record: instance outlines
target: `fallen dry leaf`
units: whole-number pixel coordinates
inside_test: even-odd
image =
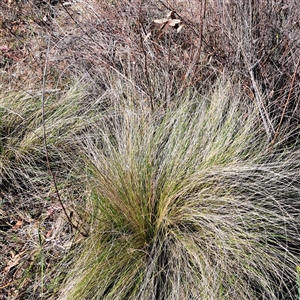
[[[46,238],[50,238],[53,232],[53,229],[50,229],[46,234]]]
[[[163,24],[168,22],[170,20],[166,18],[162,18],[164,19],[157,19],[153,21],[154,23],[159,24]]]
[[[10,252],[11,254],[11,258],[4,269],[3,268],[3,272],[4,274],[9,272],[11,268],[12,268],[17,265],[18,265],[22,255],[26,252],[24,251],[23,251],[18,254],[16,254],[12,251]]]
[[[165,18],[153,20],[153,23],[161,25],[157,33],[158,38],[159,38],[167,31],[170,26],[177,30],[177,33],[179,33],[183,27],[184,26],[183,22],[179,19],[177,19],[175,15],[177,13],[174,11],[172,11],[167,14],[167,18]],[[146,40],[147,40],[149,36],[147,35],[145,39]]]
[[[16,224],[10,229],[12,230],[16,230],[22,226],[23,225],[23,221],[22,220],[18,220]]]

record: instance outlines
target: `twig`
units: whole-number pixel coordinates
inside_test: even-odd
[[[193,62],[184,75],[184,79],[186,82],[188,78],[193,69],[197,64],[200,60],[201,56],[202,47],[204,40],[204,30],[203,32],[204,26],[204,21],[206,17],[206,11],[207,1],[205,0],[201,3],[201,11],[200,30],[200,34],[198,35],[199,39],[198,46],[195,55],[193,59]],[[192,83],[193,85],[197,80],[195,82],[195,78],[199,78],[199,69],[197,73],[197,69],[195,68],[190,80],[191,81],[184,86],[187,87]]]
[[[297,72],[299,67],[300,61],[300,54],[298,60],[298,61],[293,75],[291,85],[290,87],[288,96],[282,113],[281,116],[280,120],[278,125],[273,139],[271,143],[272,145],[274,144],[277,137],[279,133],[279,131],[281,127],[283,120],[288,104],[290,101],[292,92],[294,85]]]
[[[52,170],[50,163],[47,141],[47,139],[45,121],[45,91],[46,75],[48,63],[48,56],[50,48],[50,43],[51,39],[52,38],[48,37],[48,45],[45,62],[43,73],[42,84],[42,92],[41,96],[42,106],[42,123],[43,133],[44,147],[47,167],[53,182],[57,198],[60,204],[69,224],[79,232],[82,236],[86,237],[89,235],[86,233],[81,231],[78,227],[78,226],[73,223],[67,212],[64,204],[61,198],[57,185],[56,179]]]
[[[257,103],[257,107],[258,107],[261,118],[269,141],[270,141],[275,131],[271,121],[270,119],[266,108],[261,94],[255,78],[254,72],[254,68],[258,65],[261,60],[261,59],[257,60],[257,62],[251,64],[249,60],[243,45],[241,45],[241,50],[243,54],[245,60],[251,80],[254,91],[254,96]]]
[[[262,97],[256,82],[253,70],[253,67],[249,65],[248,61],[246,59],[251,80],[254,91],[254,95],[256,100],[259,111],[264,125],[265,130],[269,140],[271,140],[272,135],[274,132],[274,128],[270,119],[268,115],[268,113],[263,101]],[[245,56],[246,55],[244,51],[243,50]]]

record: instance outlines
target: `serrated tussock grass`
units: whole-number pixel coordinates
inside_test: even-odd
[[[260,128],[258,111],[239,98],[239,92],[228,86],[221,84],[205,97],[191,91],[175,101],[173,106],[166,111],[147,112],[136,104],[136,99],[127,99],[127,104],[121,105],[99,122],[93,134],[86,135],[79,143],[86,165],[86,175],[90,194],[88,202],[88,216],[91,227],[90,235],[74,256],[74,261],[59,299],[231,299],[296,299],[296,267],[299,263],[299,162],[299,152],[294,146],[284,147],[279,143],[271,145]]]
[[[24,91],[5,93],[1,95],[0,100],[0,178],[3,185],[0,189],[19,189],[19,191],[32,191],[36,193],[36,189],[40,184],[44,184],[47,177],[49,179],[46,161],[45,140],[49,151],[49,158],[52,166],[56,168],[64,159],[68,159],[65,153],[74,149],[68,148],[69,137],[77,132],[80,132],[85,126],[89,109],[83,106],[82,99],[85,96],[75,83],[74,87],[64,91],[45,92],[44,117],[42,106],[42,93],[38,91]]]

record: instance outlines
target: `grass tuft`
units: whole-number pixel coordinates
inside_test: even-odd
[[[0,104],[0,115],[1,119],[0,128],[0,177],[4,180],[18,184],[25,180],[28,184],[33,180],[45,175],[45,156],[43,136],[42,111],[41,93],[31,91],[26,92],[21,92],[5,94],[1,95]],[[55,163],[61,160],[60,154],[67,151],[68,139],[70,135],[81,131],[84,126],[90,109],[84,108],[82,101],[84,94],[80,94],[78,87],[76,86],[67,91],[59,91],[46,93],[45,116],[45,125],[47,145],[50,149],[52,162]]]
[[[65,284],[60,299],[294,299],[296,292],[296,279],[295,268],[299,261],[297,250],[299,246],[299,166],[296,162],[299,153],[292,147],[283,149],[280,144],[269,146],[267,137],[258,130],[259,113],[255,108],[245,105],[239,97],[239,93],[223,83],[219,85],[205,98],[191,91],[175,103],[170,111],[150,114],[128,100],[100,123],[94,134],[87,136],[79,142],[86,162],[86,173],[90,194],[88,203],[91,233],[74,257],[74,264]]]

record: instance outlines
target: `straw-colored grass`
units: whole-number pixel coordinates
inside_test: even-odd
[[[299,153],[294,146],[283,148],[280,144],[270,145],[257,123],[259,119],[258,112],[251,106],[247,106],[232,87],[222,84],[206,97],[202,97],[196,92],[190,92],[175,101],[170,111],[150,113],[136,104],[136,99],[126,99],[127,103],[119,106],[102,121],[94,131],[80,140],[79,144],[86,162],[86,174],[90,195],[87,201],[87,218],[90,223],[91,233],[75,255],[72,268],[68,274],[60,299],[212,299],[294,299],[296,292],[296,265],[300,263],[297,248],[299,244]]]
[[[51,276],[54,266],[65,254],[64,249],[68,249],[67,243],[73,238],[66,225],[66,216],[62,213],[61,200],[69,212],[76,194],[76,200],[84,196],[84,192],[78,196],[79,187],[73,176],[72,169],[65,167],[71,165],[70,160],[78,167],[79,163],[76,157],[75,149],[71,147],[70,138],[75,134],[79,134],[92,119],[88,105],[84,102],[85,94],[76,83],[72,89],[64,90],[44,91],[44,117],[42,106],[42,93],[37,91],[25,91],[2,93],[0,99],[0,221],[1,245],[0,266],[1,270],[0,287],[0,293],[3,297],[8,299],[11,290],[17,290],[16,295],[33,299],[45,299],[45,294],[50,292],[57,288],[57,284],[51,284],[55,280]],[[60,196],[60,200],[55,192],[54,182],[48,167],[47,156]],[[49,152],[45,151],[45,141]],[[12,265],[13,257],[16,262]]]
[[[49,152],[51,163],[58,163],[61,159],[60,154],[67,150],[68,139],[68,135],[78,132],[82,129],[84,122],[84,114],[88,114],[88,110],[83,111],[79,89],[76,86],[68,91],[51,91],[51,93],[45,93],[44,114],[44,123],[43,125],[42,106],[42,94],[34,91],[10,93],[1,95],[0,102],[0,118],[1,116],[0,131],[1,136],[0,143],[0,178],[14,183],[11,186],[18,184],[22,184],[22,180],[26,181],[26,185],[32,184],[35,180],[39,180],[47,174],[46,156],[44,143],[45,139]],[[25,190],[30,190],[28,186]],[[59,153],[58,149],[63,150]]]

